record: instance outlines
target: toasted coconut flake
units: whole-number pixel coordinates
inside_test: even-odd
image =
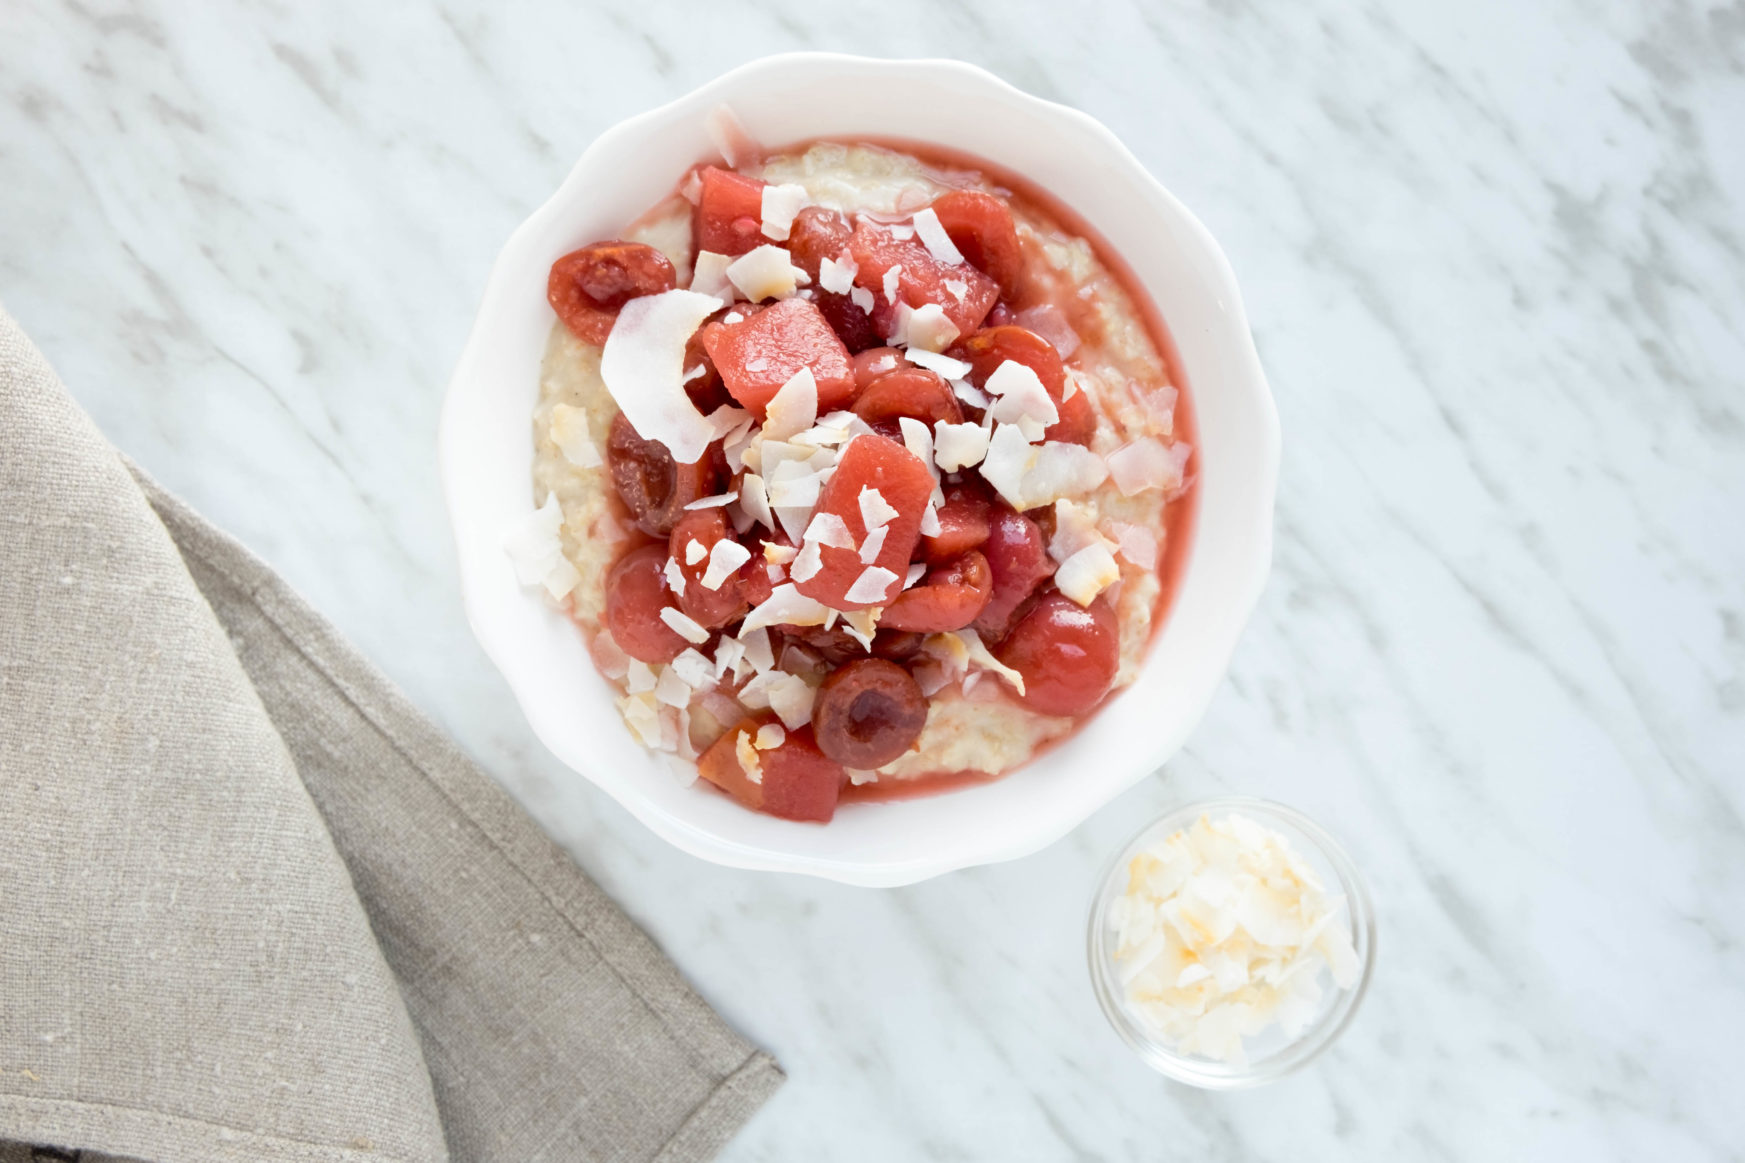
[[[774,749],[779,747],[785,742],[786,734],[785,728],[779,724],[771,723],[760,726],[752,743],[756,749],[761,751]]]
[[[890,570],[876,566],[870,566],[857,578],[844,595],[845,601],[856,604],[883,603],[889,598],[892,585],[898,581],[898,576]]]
[[[846,632],[865,648],[870,651],[879,618],[882,613],[882,607],[874,607],[862,610],[845,612],[842,616],[842,622]]]
[[[1087,545],[1073,554],[1060,564],[1054,576],[1055,583],[1060,592],[1082,606],[1087,606],[1104,590],[1120,579],[1120,568],[1108,548],[1100,543]]]
[[[852,785],[857,786],[877,782],[878,774],[876,770],[853,769],[846,769]]]
[[[628,695],[616,702],[627,724],[642,743],[652,749],[660,749],[663,741],[658,703],[651,694]]]
[[[786,565],[795,560],[798,550],[794,547],[764,540],[761,545],[764,558],[767,564],[774,565]]]
[[[839,295],[850,295],[854,287],[854,279],[858,272],[858,266],[846,249],[838,259],[824,258],[820,261],[819,285],[822,290]]]
[[[580,468],[597,468],[604,463],[598,447],[591,438],[586,410],[558,402],[551,410],[549,430],[552,439],[568,462]]]
[[[691,336],[707,316],[719,308],[718,299],[686,290],[674,290],[630,300],[623,306],[605,344],[600,365],[601,377],[612,397],[639,436],[663,444],[677,462],[689,464],[699,461],[715,438],[714,428],[687,396],[682,382],[684,351]]]
[[[916,213],[913,217],[913,223],[916,234],[924,246],[935,259],[944,265],[960,265],[965,261],[963,255],[951,240],[934,210],[930,207]]]
[[[763,776],[761,763],[754,745],[751,731],[739,730],[736,735],[735,744],[735,755],[747,780],[754,784],[761,785]]]
[[[761,225],[764,236],[779,243],[788,239],[795,216],[810,201],[805,186],[795,184],[765,185],[761,198]]]

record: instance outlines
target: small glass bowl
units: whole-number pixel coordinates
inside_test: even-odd
[[[1104,1013],[1122,1040],[1151,1067],[1173,1079],[1207,1089],[1229,1090],[1256,1086],[1281,1078],[1321,1054],[1349,1024],[1368,987],[1374,966],[1376,938],[1372,903],[1351,859],[1330,835],[1307,817],[1284,805],[1252,797],[1226,797],[1184,805],[1157,818],[1132,837],[1104,867],[1091,904],[1087,944],[1092,987]],[[1127,864],[1145,846],[1187,827],[1203,815],[1220,816],[1241,814],[1286,836],[1298,854],[1316,870],[1328,890],[1344,893],[1353,944],[1360,966],[1358,978],[1350,988],[1341,990],[1322,974],[1326,993],[1320,1012],[1299,1035],[1288,1039],[1277,1024],[1243,1042],[1247,1061],[1230,1063],[1194,1054],[1183,1054],[1153,1032],[1128,1008],[1114,962],[1114,936],[1107,922],[1108,908],[1125,890]]]

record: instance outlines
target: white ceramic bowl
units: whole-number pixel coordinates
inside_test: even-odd
[[[860,885],[902,885],[959,868],[1024,856],[1062,837],[1096,809],[1158,767],[1182,745],[1212,698],[1268,573],[1279,441],[1276,417],[1229,264],[1206,229],[1103,126],[1084,114],[1022,93],[980,69],[954,61],[891,61],[808,53],[764,58],[737,69],[670,104],[619,123],[593,142],[556,193],[512,234],[499,257],[444,403],[439,440],[442,480],[457,542],[466,612],[479,641],[510,684],[536,734],[566,764],[604,789],[659,835],[694,855],[729,866],[805,873]],[[705,114],[725,101],[754,138],[771,147],[822,137],[909,139],[976,155],[1030,179],[1080,215],[1125,259],[1173,333],[1197,414],[1198,514],[1188,564],[1169,618],[1139,679],[1066,743],[1002,780],[944,794],[895,802],[844,804],[829,826],[791,822],[751,812],[705,786],[682,787],[625,727],[577,632],[538,592],[520,587],[502,547],[503,532],[533,507],[531,413],[552,316],[544,295],[549,264],[569,249],[616,233],[666,195],[689,166],[716,156],[704,128]]]

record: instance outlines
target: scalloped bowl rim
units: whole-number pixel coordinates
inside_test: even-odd
[[[951,60],[888,61],[828,53],[791,53],[751,61],[665,105],[619,122],[595,138],[554,194],[513,232],[497,258],[444,401],[439,432],[440,477],[455,537],[466,613],[478,642],[505,678],[538,738],[563,762],[604,790],[659,836],[695,856],[735,868],[806,873],[853,885],[896,886],[965,867],[1019,858],[1052,843],[1175,754],[1214,696],[1269,572],[1280,440],[1276,412],[1252,341],[1233,271],[1208,230],[1144,168],[1111,131],[1086,114],[1024,93],[978,67]],[[927,797],[847,805],[823,828],[750,813],[704,787],[684,788],[631,738],[581,643],[558,641],[569,623],[537,593],[517,585],[500,541],[511,520],[532,509],[530,416],[551,315],[544,303],[544,270],[563,250],[615,231],[661,197],[684,167],[655,173],[689,149],[691,164],[712,155],[701,127],[704,114],[723,101],[732,105],[754,135],[785,117],[824,117],[841,128],[769,137],[773,144],[818,137],[891,137],[941,144],[1033,178],[1091,224],[1122,255],[1172,331],[1198,415],[1200,510],[1172,609],[1135,682],[1065,742],[999,780]],[[939,114],[911,93],[986,102],[1008,117],[1006,146],[972,149],[935,135],[854,127],[855,111],[795,111],[776,100],[785,90],[805,91],[809,106],[830,106],[830,95],[874,85],[900,109],[888,116],[926,126]],[[1075,180],[1071,158],[1097,161],[1100,186],[1079,198],[1058,188]],[[595,185],[601,166],[657,153],[634,180]],[[1070,142],[1027,166],[1009,160],[1037,135]],[[1087,207],[1106,190],[1128,210]],[[1036,165],[1060,165],[1053,182],[1035,175]],[[1145,257],[1160,246],[1174,260],[1168,266]],[[605,229],[565,226],[593,216]],[[1160,299],[1186,295],[1174,313]],[[519,425],[523,450],[516,452],[511,423]]]

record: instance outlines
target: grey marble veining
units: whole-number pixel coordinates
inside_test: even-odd
[[[1687,3],[1224,3],[1085,6],[897,2],[866,8],[811,4],[438,5],[390,16],[373,6],[17,0],[0,6],[0,293],[112,438],[154,474],[267,557],[513,790],[742,1030],[781,1056],[792,1082],[729,1149],[728,1159],[1740,1158],[1745,1151],[1745,243],[1745,8]],[[882,893],[720,869],[673,852],[541,751],[462,622],[434,466],[436,406],[496,248],[600,129],[754,55],[799,47],[960,56],[1106,121],[1212,227],[1240,275],[1286,433],[1275,576],[1223,692],[1180,759],[1040,856]],[[1094,870],[1137,820],[1183,798],[1229,790],[1269,795],[1306,809],[1344,839],[1371,879],[1382,927],[1378,976],[1357,1022],[1327,1058],[1282,1084],[1234,1096],[1167,1084],[1128,1056],[1098,1015],[1083,968],[1082,923]]]

